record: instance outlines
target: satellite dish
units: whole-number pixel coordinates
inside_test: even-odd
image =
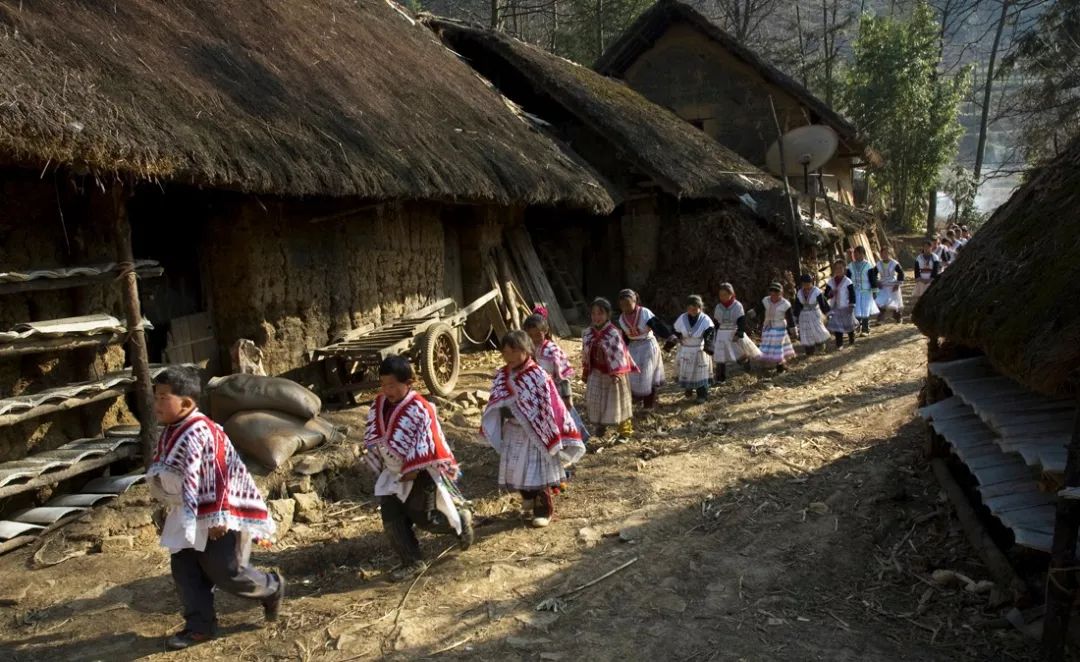
[[[780,141],[773,142],[766,155],[766,163],[769,170],[776,175],[800,176],[817,170],[826,164],[837,151],[839,141],[836,133],[832,128],[822,125],[808,125],[791,130],[782,137],[786,170],[781,166],[780,149]]]

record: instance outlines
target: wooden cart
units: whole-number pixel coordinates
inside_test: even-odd
[[[329,388],[323,394],[327,399],[344,394],[350,398],[353,392],[376,385],[378,367],[382,360],[393,355],[405,355],[413,362],[430,393],[444,397],[452,394],[460,372],[459,331],[469,316],[500,296],[499,289],[494,289],[457,311],[453,298],[446,298],[381,326],[368,325],[354,330],[332,344],[314,350],[312,358],[324,360]]]

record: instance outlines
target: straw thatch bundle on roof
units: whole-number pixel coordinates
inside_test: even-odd
[[[917,304],[913,318],[924,333],[984,351],[1000,371],[1046,394],[1076,394],[1080,388],[1080,312],[1075,303],[1080,271],[1080,137],[1060,157],[1040,170],[997,211],[960,253],[958,258]]]
[[[103,173],[118,172],[151,179],[174,179],[233,190],[294,195],[360,196],[375,199],[427,199],[573,205],[608,211],[613,202],[596,176],[515,114],[503,99],[402,10],[382,0],[321,0],[317,2],[105,0],[39,0],[0,4],[0,158],[9,163],[39,168],[47,162]]]

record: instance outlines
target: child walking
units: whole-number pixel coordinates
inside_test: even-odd
[[[854,251],[855,259],[848,266],[846,275],[851,279],[855,289],[855,299],[854,314],[860,325],[861,333],[868,336],[870,332],[870,318],[878,314],[879,310],[874,298],[873,292],[877,287],[876,275],[873,270],[873,265],[867,260],[866,249],[862,246],[857,246]]]
[[[761,356],[761,351],[746,334],[745,319],[745,310],[743,304],[736,299],[733,284],[725,282],[719,286],[719,302],[714,311],[716,326],[713,351],[713,359],[715,366],[714,382],[721,383],[726,381],[726,364],[730,362],[742,363],[749,372],[752,360]]]
[[[215,637],[217,626],[213,589],[262,603],[265,621],[276,621],[285,592],[285,580],[279,572],[264,572],[246,565],[251,543],[257,539],[269,540],[276,529],[255,483],[222,428],[200,412],[196,404],[201,391],[198,373],[191,369],[170,366],[154,379],[154,416],[164,427],[147,476],[152,495],[169,508],[161,533],[161,545],[169,549],[171,571],[183,606],[184,628],[165,642],[169,649],[182,650]]]
[[[889,247],[885,246],[881,250],[881,258],[875,266],[877,283],[879,289],[876,302],[880,310],[878,318],[879,323],[884,322],[890,310],[897,324],[902,323],[903,299],[901,289],[901,284],[905,278],[905,274],[899,262],[891,258]]]
[[[676,320],[672,340],[676,339],[680,346],[677,357],[679,387],[684,389],[686,397],[692,397],[696,394],[696,400],[699,405],[707,400],[710,382],[712,361],[709,355],[713,350],[714,323],[712,319],[702,313],[703,301],[699,295],[691,295],[686,301],[687,311]]]
[[[630,355],[640,371],[630,375],[631,392],[635,401],[642,401],[646,410],[654,409],[658,389],[665,381],[664,366],[659,345],[654,334],[654,330],[666,339],[671,333],[660,319],[655,316],[651,310],[640,305],[638,294],[630,289],[620,290],[618,303],[621,311],[618,323],[626,337]]]
[[[792,307],[790,302],[782,296],[782,286],[778,283],[772,283],[769,287],[769,295],[762,300],[764,311],[761,343],[762,361],[776,365],[776,372],[781,373],[786,370],[785,363],[796,355],[788,332],[795,333],[795,323],[792,314]]]
[[[932,282],[937,279],[941,271],[941,262],[934,253],[934,241],[925,241],[921,253],[916,257],[915,274],[915,285],[913,297],[917,301],[926,291]]]
[[[845,275],[845,264],[843,260],[835,260],[832,269],[832,276],[827,283],[824,293],[829,302],[830,310],[827,323],[827,329],[835,335],[837,349],[842,349],[844,344],[844,335],[847,334],[852,346],[855,342],[855,328],[857,323],[854,312],[854,304],[856,297],[856,293],[852,280]]]
[[[598,298],[591,303],[590,312],[592,325],[583,333],[583,378],[586,383],[586,409],[589,420],[598,426],[597,435],[602,437],[609,425],[617,426],[619,440],[627,440],[632,434],[632,397],[629,376],[638,371],[620,332],[611,322],[612,307],[608,299]]]
[[[794,316],[798,320],[799,340],[807,355],[814,355],[819,345],[823,345],[831,339],[831,335],[822,322],[822,313],[828,313],[830,309],[824,293],[815,285],[813,275],[805,274],[800,277],[800,287],[793,302]]]
[[[528,517],[533,527],[547,527],[554,515],[553,489],[561,484],[566,470],[586,453],[580,434],[566,409],[551,378],[533,359],[534,346],[525,331],[510,331],[500,343],[505,366],[496,373],[491,391],[491,396],[482,416],[482,435],[500,455],[498,483],[501,488],[519,492],[523,500],[524,515]]]
[[[545,370],[552,379],[565,407],[572,417],[584,444],[588,442],[589,434],[579,413],[573,405],[570,379],[574,376],[574,371],[566,354],[552,338],[547,318],[538,313],[530,316],[523,323],[523,330],[527,333],[535,348],[535,359],[538,365]]]
[[[399,581],[415,576],[426,569],[414,527],[434,533],[452,533],[458,536],[461,550],[468,549],[473,540],[472,514],[456,485],[459,474],[458,465],[444,437],[435,406],[413,390],[414,372],[408,358],[393,355],[383,360],[379,368],[380,391],[368,413],[364,440],[367,463],[377,476],[374,493],[378,500],[385,534],[402,564],[390,576]]]

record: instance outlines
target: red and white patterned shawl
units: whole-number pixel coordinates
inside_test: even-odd
[[[570,379],[574,375],[574,371],[566,354],[552,339],[546,339],[537,351],[537,361],[541,360],[553,366],[554,366],[554,376],[562,380]]]
[[[181,496],[185,537],[188,542],[194,544],[197,525],[202,523],[209,528],[224,526],[231,530],[248,533],[255,539],[269,539],[276,529],[264,501],[250,474],[221,426],[196,410],[180,422],[164,427],[148,475],[175,474],[183,481]]]
[[[582,352],[583,368],[583,378],[587,381],[592,369],[598,370],[603,373],[614,376],[640,372],[630,355],[621,333],[614,325],[609,322],[599,329],[594,326],[590,326],[583,335],[583,348]],[[603,360],[594,364],[593,357],[594,349],[599,349]]]
[[[655,317],[652,311],[642,306],[638,305],[631,313],[622,313],[619,318],[619,325],[628,337],[632,339],[640,339],[649,337],[653,335],[652,330],[647,324]]]
[[[422,469],[436,468],[449,477],[454,478],[458,472],[458,465],[444,437],[435,407],[415,391],[410,391],[401,401],[394,406],[388,418],[381,415],[388,400],[381,393],[369,409],[365,434],[365,446],[371,449],[377,446],[379,450],[390,453],[400,460],[402,475]],[[373,467],[380,472],[383,467]]]
[[[508,366],[501,369],[495,375],[490,397],[483,414],[485,424],[480,431],[490,444],[493,440],[487,424],[500,418],[499,410],[504,407],[510,408],[515,418],[525,429],[531,439],[553,454],[569,446],[579,446],[583,452],[582,436],[568,412],[550,376],[534,361],[530,359],[516,372]],[[575,453],[575,459],[581,455]]]

